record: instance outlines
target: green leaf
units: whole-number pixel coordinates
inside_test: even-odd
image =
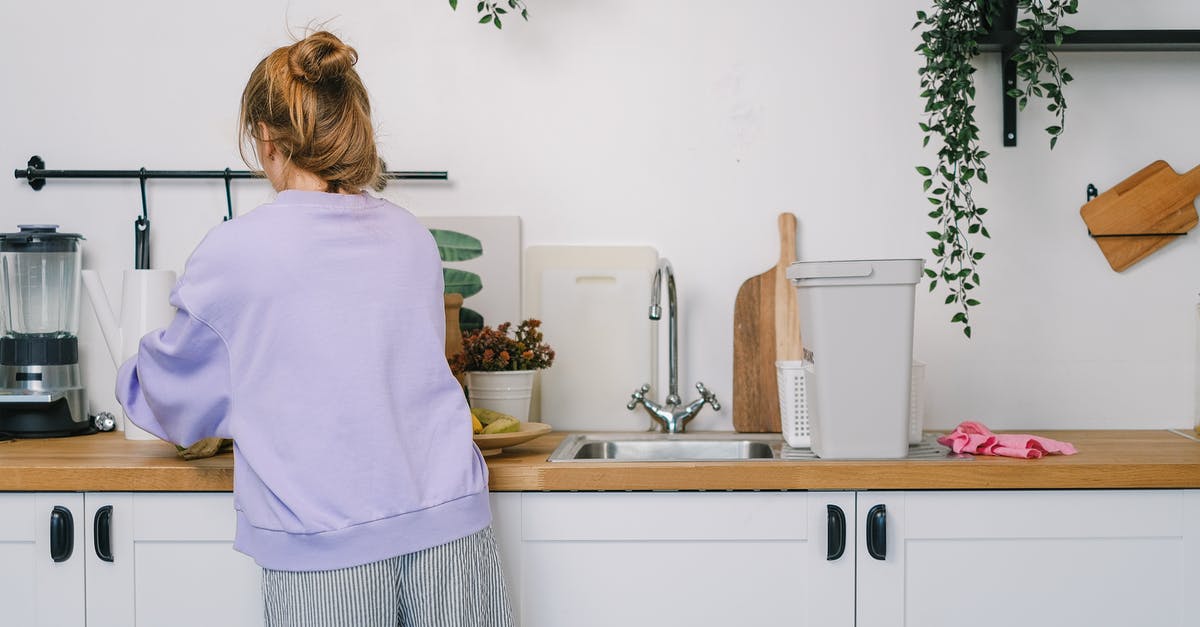
[[[482,287],[481,278],[477,274],[467,271],[451,268],[443,268],[444,293],[457,293],[461,294],[466,298],[474,295],[481,291]]]
[[[927,231],[927,235],[933,239],[938,241],[942,241],[944,235],[940,232],[934,231]]]
[[[972,307],[980,304],[980,301],[979,301],[975,299],[967,299],[965,302],[967,305]]]
[[[917,166],[916,171],[923,176],[927,177],[932,175],[932,171],[928,167],[924,166]]]
[[[486,24],[492,21],[493,17],[491,14],[488,14],[481,18],[480,17],[479,23],[482,24]]]
[[[966,322],[966,316],[963,312],[958,312],[952,317],[951,321],[952,323],[959,322]]]
[[[464,307],[460,309],[459,322],[461,332],[464,334],[481,329],[484,325],[484,319],[482,315],[471,309]]]
[[[501,29],[502,27],[501,20],[499,16],[495,16],[493,23],[497,29]]]
[[[449,0],[449,3],[453,11],[457,9],[458,0]]]
[[[932,278],[936,278],[936,273],[933,269],[929,268],[924,268],[924,272],[928,277]]]
[[[479,257],[483,252],[482,244],[477,238],[459,232],[439,229],[429,229],[433,236],[439,252],[440,259],[445,262],[453,262],[469,260]]]
[[[967,338],[971,338],[971,327],[969,326],[965,326],[963,330],[963,331]],[[965,316],[964,318],[964,322],[966,322]]]

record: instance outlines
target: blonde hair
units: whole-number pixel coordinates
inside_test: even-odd
[[[378,155],[367,92],[354,66],[358,58],[356,51],[329,32],[317,31],[291,45],[278,48],[261,61],[253,70],[243,92],[241,104],[239,142],[243,160],[250,163],[245,154],[249,136],[260,142],[269,138],[260,137],[260,124],[265,125],[271,141],[284,157],[287,164],[313,174],[325,181],[329,192],[358,192],[369,186],[380,190],[385,183],[382,162]]]

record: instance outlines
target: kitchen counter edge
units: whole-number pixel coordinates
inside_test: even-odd
[[[545,460],[567,433],[553,433],[487,457],[492,492],[540,491],[771,490],[1127,489],[1180,488],[1200,489],[1200,442],[1167,430],[1041,431],[1037,434],[1074,443],[1080,452],[1072,456],[1051,456],[1035,460],[983,457],[966,460],[828,461],[647,462],[639,463],[589,462],[552,463]],[[42,440],[21,440],[0,443],[0,491],[140,491],[229,492],[233,485],[233,457],[229,454],[190,462],[178,458],[172,445],[159,441],[130,441],[117,432],[89,436]]]

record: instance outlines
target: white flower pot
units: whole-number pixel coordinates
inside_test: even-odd
[[[485,408],[511,415],[523,423],[528,421],[534,375],[537,371],[531,370],[505,371],[494,372],[470,371],[466,373],[466,383],[470,405],[476,408]]]

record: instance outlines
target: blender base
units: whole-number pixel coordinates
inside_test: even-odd
[[[65,397],[48,404],[40,403],[7,403],[0,407],[0,437],[11,439],[46,438],[91,434],[97,431],[85,414],[83,421],[76,421],[72,415],[70,405]]]

